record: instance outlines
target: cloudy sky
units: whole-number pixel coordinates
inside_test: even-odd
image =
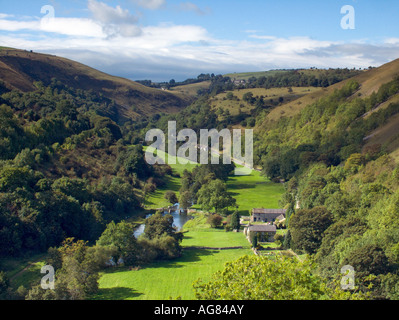
[[[184,80],[202,73],[222,74],[231,72],[258,71],[283,68],[330,67],[351,67],[361,68],[380,65],[399,58],[399,0],[317,0],[146,0],[0,0],[0,45],[59,55],[78,61],[111,74],[125,77],[135,80],[150,79],[154,81]]]

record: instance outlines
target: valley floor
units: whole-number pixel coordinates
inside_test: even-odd
[[[250,244],[242,232],[227,232],[223,229],[213,229],[207,224],[197,225],[190,222],[184,227],[183,254],[180,258],[169,261],[162,261],[134,268],[120,267],[109,269],[102,273],[99,283],[100,287],[99,293],[92,299],[101,300],[160,300],[180,298],[186,300],[195,299],[192,283],[200,278],[205,281],[211,277],[216,271],[222,270],[226,262],[233,261],[245,255],[254,255]],[[284,191],[283,185],[270,182],[260,175],[259,171],[253,171],[251,175],[232,177],[227,182],[228,190],[237,201],[241,215],[249,215],[250,210],[255,207],[278,208],[278,201]],[[13,281],[15,285],[26,284],[33,281],[35,283],[41,279],[40,268],[37,268],[44,262],[30,263],[20,261],[20,272],[14,276]],[[148,197],[146,209],[151,209],[163,207],[167,205],[164,195],[166,191],[171,190],[177,192],[180,188],[180,177],[169,177],[169,183],[163,188],[156,191]],[[178,165],[173,167],[175,173],[181,174],[184,168]],[[273,247],[273,244],[266,244],[265,246]],[[191,165],[189,169],[195,167]]]
[[[184,300],[190,300],[195,298],[192,283],[199,278],[205,280],[209,279],[211,275],[219,270],[222,270],[226,262],[235,260],[244,255],[249,255],[253,254],[249,243],[246,239],[243,233],[226,232],[223,230],[209,229],[205,231],[190,231],[186,233],[182,244],[184,248],[182,257],[171,261],[166,261],[149,264],[136,271],[128,268],[121,268],[113,269],[103,274],[100,280],[100,289],[99,294],[94,298],[101,300],[115,299],[120,300],[163,300],[180,298]],[[195,246],[229,247],[236,246],[242,246],[242,249],[217,250],[213,249],[191,248]]]

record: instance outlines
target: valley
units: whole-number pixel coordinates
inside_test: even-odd
[[[0,109],[0,260],[1,279],[7,288],[0,292],[7,299],[150,300],[213,298],[248,298],[257,299],[291,297],[300,299],[299,285],[309,297],[335,299],[397,299],[398,232],[399,162],[399,60],[368,70],[331,69],[304,69],[221,75],[201,75],[185,84],[168,83],[168,88],[158,88],[150,81],[140,83],[108,75],[73,61],[58,57],[4,47],[0,51],[1,104]],[[144,155],[150,144],[145,139],[146,132],[155,128],[167,133],[169,121],[175,121],[178,130],[191,129],[199,135],[201,129],[254,130],[254,169],[250,175],[234,175],[235,165],[213,164],[148,164]],[[357,271],[357,291],[343,291],[337,285],[340,266],[353,265]],[[40,267],[47,264],[56,266],[60,289],[46,291],[40,288]],[[180,230],[173,229],[173,217],[159,213],[178,202],[191,217]],[[277,279],[271,291],[243,290],[242,284],[249,280],[254,285],[272,279]],[[256,221],[252,209],[263,210],[265,216],[280,208],[283,216]],[[290,290],[286,290],[286,279],[277,272],[280,267],[291,276]],[[145,224],[141,236],[132,236],[136,227]]]

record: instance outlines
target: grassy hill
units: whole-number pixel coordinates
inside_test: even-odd
[[[378,68],[374,68],[370,70],[363,72],[356,76],[333,85],[327,88],[324,88],[310,94],[304,96],[294,101],[284,104],[272,111],[268,117],[268,120],[276,121],[283,116],[292,116],[298,113],[308,105],[342,88],[347,82],[354,80],[360,84],[360,90],[356,93],[358,96],[365,97],[370,96],[373,92],[377,92],[380,86],[392,80],[399,72],[399,59],[382,66]]]
[[[203,81],[201,82],[178,86],[172,88],[167,92],[170,92],[176,95],[180,96],[184,99],[188,100],[193,99],[196,97],[199,90],[206,90],[210,87],[211,81]]]
[[[399,73],[399,59],[379,67],[362,72],[356,76],[340,82],[326,88],[319,88],[297,99],[283,103],[271,110],[269,114],[261,122],[257,122],[258,130],[264,131],[264,128],[269,128],[271,124],[276,123],[283,118],[291,118],[297,116],[310,105],[333,94],[336,91],[341,89],[351,81],[356,81],[359,85],[359,89],[351,96],[347,98],[348,103],[358,98],[362,99],[366,99],[377,93],[381,86],[393,80]],[[364,137],[366,142],[365,147],[377,144],[383,145],[390,152],[394,155],[399,155],[398,151],[399,143],[398,137],[399,133],[399,118],[394,115],[389,121],[368,134],[370,136]],[[372,117],[378,111],[388,108],[391,104],[395,104],[399,102],[399,94],[394,94],[385,101],[374,106],[372,110],[368,111],[361,116],[365,119]]]
[[[46,86],[50,84],[53,78],[54,78],[66,85],[76,89],[91,90],[113,100],[117,103],[121,116],[128,118],[134,118],[140,115],[149,115],[162,112],[169,113],[177,112],[188,105],[191,101],[187,97],[164,91],[157,89],[147,87],[130,80],[109,75],[74,61],[61,57],[15,49],[2,47],[0,50],[0,78],[2,81],[2,86],[9,90],[16,89],[25,92],[33,91],[36,89],[34,83],[39,80]]]
[[[253,93],[254,97],[264,96],[265,103],[272,106],[279,103],[279,99],[282,97],[284,102],[287,103],[298,99],[302,97],[321,90],[321,88],[309,87],[295,87],[290,90],[289,88],[282,88],[275,88],[267,89],[263,88],[241,89],[230,91],[237,99],[227,99],[228,92],[221,93],[210,99],[210,103],[213,109],[217,109],[221,108],[225,110],[228,110],[231,115],[236,115],[240,112],[251,114],[251,111],[255,109],[255,106],[243,100],[243,96],[247,93]]]

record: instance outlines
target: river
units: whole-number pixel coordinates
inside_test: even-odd
[[[193,218],[192,216],[185,214],[181,214],[179,213],[180,209],[179,204],[175,204],[175,206],[173,206],[177,209],[175,210],[170,213],[173,217],[174,221],[174,225],[177,229],[179,231],[181,230],[185,223]],[[140,235],[144,233],[145,225],[146,224],[141,224],[141,225],[137,227],[134,233],[134,235],[137,239]],[[152,215],[149,215],[145,218],[147,218]]]

